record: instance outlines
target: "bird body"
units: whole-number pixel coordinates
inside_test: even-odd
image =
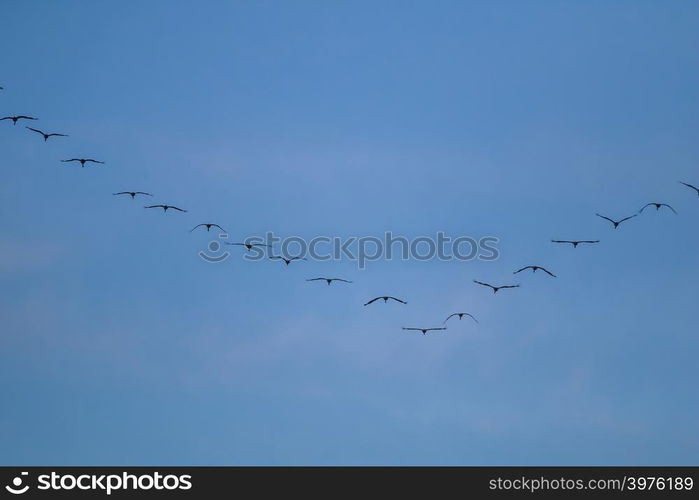
[[[403,330],[412,331],[420,331],[424,335],[431,331],[440,331],[447,330],[447,328],[445,327],[433,328],[412,328],[402,327]]]
[[[43,137],[45,142],[51,137],[67,137],[69,136],[65,134],[55,133],[48,133],[48,134],[38,129],[33,128],[29,127],[24,127],[31,131],[41,134]]]
[[[175,206],[166,205],[162,204],[156,204],[158,205],[145,206],[144,208],[148,209],[157,208],[163,208],[164,212],[167,212],[168,209],[171,209],[176,210],[182,212],[187,212],[187,210],[182,209]]]
[[[17,121],[22,119],[27,120],[37,120],[37,118],[25,115],[18,115],[14,116],[8,116],[1,118],[0,117],[0,121],[8,120],[12,120],[14,126],[15,124],[16,126]]]
[[[475,283],[488,287],[492,289],[494,294],[498,292],[501,289],[516,288],[521,286],[519,284],[515,285],[506,285],[496,286],[483,282],[477,280],[473,280]]]
[[[536,273],[537,270],[541,270],[553,277],[556,277],[556,275],[549,271],[545,268],[537,265],[530,265],[522,268],[513,272],[513,274],[516,274],[523,271],[527,269],[532,269],[532,273]]]
[[[71,158],[73,159],[61,160],[61,162],[80,162],[82,168],[85,166],[85,163],[90,163],[103,164],[106,162],[88,158]]]
[[[454,313],[448,316],[442,324],[446,324],[449,319],[457,315],[460,321],[464,316],[467,316],[474,320],[478,324],[478,320],[471,314],[466,312],[461,312],[459,313]]]
[[[624,222],[637,216],[637,214],[635,214],[617,221],[605,216],[598,213],[594,214],[599,217],[608,221],[613,224],[614,229],[617,229],[620,224]]]
[[[381,296],[370,300],[366,303],[363,305],[366,306],[378,300],[383,299],[385,304],[386,303],[387,303],[389,299],[403,304],[407,304],[407,302],[397,298],[390,296]]]
[[[576,249],[579,244],[593,244],[598,243],[601,241],[599,240],[553,240],[552,238],[551,242],[558,243],[566,243],[571,244]]]
[[[272,248],[272,246],[270,245],[258,243],[251,243],[231,242],[225,242],[226,245],[239,246],[244,246],[249,251],[254,247],[258,246]]]
[[[220,225],[212,223],[203,223],[197,225],[189,231],[192,232],[199,227],[206,227],[208,232],[210,231],[211,227],[215,227],[219,229],[223,232],[226,233],[226,232]]]
[[[298,260],[302,260],[306,261],[308,259],[298,256],[297,256],[290,258],[286,258],[282,256],[273,256],[269,258],[272,260],[283,260],[287,266],[293,261]]]
[[[644,209],[650,206],[655,206],[657,212],[662,207],[666,207],[676,214],[677,214],[676,210],[671,206],[669,204],[663,203],[652,202],[645,205],[640,209],[638,213],[643,213]]]
[[[348,280],[337,278],[331,278],[320,277],[316,278],[310,279],[305,280],[309,282],[314,281],[326,281],[328,286],[329,285],[334,281],[342,282],[347,283],[351,283],[353,282]]]
[[[137,195],[142,195],[153,196],[152,194],[144,192],[136,191],[126,191],[128,192],[123,192],[113,193],[113,195],[130,195],[134,200],[136,196]]]

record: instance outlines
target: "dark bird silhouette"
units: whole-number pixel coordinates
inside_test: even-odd
[[[85,166],[85,163],[89,162],[98,164],[102,164],[106,163],[104,161],[100,161],[88,158],[71,158],[73,159],[61,160],[61,162],[80,162],[82,168],[83,167]]]
[[[385,304],[390,299],[398,302],[403,304],[407,304],[407,302],[397,298],[390,296],[382,296],[372,299],[363,305],[366,306],[378,300],[383,299]]]
[[[298,260],[302,260],[306,261],[308,259],[298,256],[297,256],[290,258],[286,258],[282,256],[271,256],[270,259],[273,260],[283,260],[287,266],[293,261]]]
[[[598,243],[601,241],[599,240],[577,240],[573,241],[569,240],[552,240],[554,239],[550,240],[555,243],[566,243],[570,244],[575,248],[580,244],[591,244]]]
[[[134,200],[137,195],[153,196],[152,194],[144,192],[137,191],[133,191],[131,192],[123,192],[113,193],[113,195],[130,195]]]
[[[676,215],[677,214],[676,210],[674,208],[667,204],[663,203],[658,203],[652,202],[654,203],[649,203],[645,205],[640,209],[638,213],[643,213],[644,209],[650,206],[655,206],[657,212],[661,207],[666,207],[673,211]]]
[[[414,331],[420,331],[424,335],[431,331],[442,331],[447,329],[446,327],[434,328],[410,328],[402,327],[403,330]]]
[[[54,133],[48,133],[48,134],[40,130],[33,128],[27,126],[26,128],[31,131],[33,131],[42,135],[44,139],[45,143],[50,137],[68,137],[68,135],[66,134]]]
[[[516,274],[521,272],[527,269],[531,269],[534,274],[537,270],[541,270],[553,277],[557,276],[543,267],[535,265],[530,265],[522,268],[513,272],[513,274]]]
[[[677,181],[680,183],[696,191],[697,193],[698,196],[699,194],[699,188],[691,184],[686,183],[681,181]]]
[[[516,288],[521,286],[519,284],[515,285],[508,285],[496,286],[483,282],[476,280],[472,280],[476,283],[493,289],[493,293],[496,293],[501,289]]]
[[[37,120],[37,118],[25,115],[19,115],[15,116],[8,116],[1,118],[0,117],[0,121],[8,120],[12,120],[13,121],[13,125],[16,125],[17,121],[22,119],[27,120]]]
[[[145,206],[144,208],[148,209],[157,208],[162,208],[166,213],[168,209],[178,210],[177,211],[183,212],[187,212],[187,210],[182,209],[175,206],[166,205],[162,204],[156,204],[158,205]]]
[[[249,251],[254,247],[265,247],[272,248],[272,246],[270,245],[255,243],[234,242],[234,243],[229,242],[225,242],[226,245],[239,246],[244,246]]]
[[[471,314],[466,312],[461,312],[459,313],[454,313],[450,315],[444,320],[443,324],[446,324],[449,319],[457,315],[460,321],[464,316],[467,316],[474,320],[478,324],[478,320]]]
[[[329,286],[333,281],[337,281],[347,283],[351,283],[353,282],[348,280],[337,278],[333,278],[317,277],[319,278],[308,279],[305,281],[326,281]]]
[[[618,227],[621,223],[633,218],[637,216],[637,214],[631,215],[633,216],[626,217],[620,220],[616,221],[610,218],[605,216],[598,213],[594,214],[599,217],[608,221],[613,224],[614,229],[617,229]]]
[[[208,232],[210,231],[211,227],[215,227],[219,229],[223,232],[226,233],[225,229],[223,229],[220,225],[212,223],[203,223],[197,225],[189,231],[192,232],[199,227],[206,227]]]

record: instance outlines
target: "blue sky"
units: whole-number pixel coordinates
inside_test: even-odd
[[[0,114],[32,114],[38,128],[71,134],[45,143],[18,123],[1,122],[0,348],[0,464],[697,464],[699,420],[696,310],[699,273],[699,198],[677,180],[699,185],[699,30],[699,6],[693,2],[270,2],[99,2],[17,2],[4,6],[0,22],[5,41],[0,78]],[[196,256],[212,238],[188,229],[208,220],[220,223],[237,239],[272,231],[282,236],[419,235],[497,236],[501,254],[497,262],[379,261],[360,271],[353,262],[248,262],[236,257],[214,266]],[[438,325],[450,312],[470,310],[481,323],[453,322],[446,333],[424,336],[405,333],[400,326]],[[155,201],[183,206],[187,214],[145,211],[142,201],[110,196],[114,191],[152,191]],[[649,211],[614,230],[595,211],[621,219],[652,200],[671,203],[679,213]],[[494,295],[471,281],[521,282],[522,288]],[[550,238],[602,239],[599,245],[575,249],[549,243]],[[384,293],[404,297],[410,304],[361,306],[367,299]],[[82,168],[59,161],[76,155],[100,158],[106,166]],[[527,264],[543,264],[559,278],[510,273]],[[303,281],[321,275],[337,275],[355,281],[344,287]]]

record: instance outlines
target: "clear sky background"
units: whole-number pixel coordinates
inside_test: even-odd
[[[45,143],[20,123],[0,122],[0,218],[0,464],[698,464],[699,452],[697,286],[699,282],[699,197],[677,181],[699,184],[699,4],[689,1],[633,1],[361,2],[174,2],[4,2],[1,12],[0,114],[34,114],[38,128],[71,134]],[[272,231],[283,236],[418,235],[497,236],[501,255],[496,262],[374,262],[361,272],[353,262],[247,262],[236,256],[220,264],[207,264],[196,255],[211,239],[207,232],[188,233],[195,223],[217,221],[237,239]],[[144,202],[110,195],[121,190],[143,190],[190,211],[185,214],[143,210]],[[446,333],[423,336],[401,331],[401,326],[435,326],[453,311],[471,311],[481,322],[455,321]],[[648,211],[614,231],[595,211],[621,219],[652,200],[671,203],[679,213]],[[550,238],[601,238],[601,244],[575,249],[550,243]],[[494,295],[471,280],[522,283],[522,287]],[[103,158],[107,165],[82,168],[59,160],[76,156]],[[545,265],[559,278],[511,272],[527,264]],[[354,280],[353,285],[308,283],[304,279],[327,274]],[[405,298],[410,304],[361,304],[383,293]]]

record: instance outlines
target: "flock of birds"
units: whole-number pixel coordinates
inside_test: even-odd
[[[645,205],[635,214],[616,220],[596,212],[596,216],[609,222],[615,230],[623,223],[632,219],[643,213],[646,208],[653,207],[658,211],[663,207],[677,214],[676,210],[668,203],[652,202]],[[420,332],[425,335],[431,332],[447,330],[446,324],[452,318],[462,319],[467,317],[478,323],[476,317],[468,312],[456,312],[448,316],[439,327],[420,328],[414,327],[402,327],[406,331]],[[483,281],[472,280],[478,285],[492,289],[494,295],[500,290],[520,288],[521,284],[494,285]],[[598,244],[601,240],[562,240],[552,239],[551,243],[562,244],[570,244],[574,248],[584,244]],[[551,277],[556,278],[555,274],[544,267],[537,265],[528,265],[513,272],[514,275],[530,269],[534,273],[541,271]],[[305,280],[309,282],[326,282],[329,286],[334,282],[352,284],[352,281],[335,277],[317,277]],[[70,137],[65,133],[47,133],[40,129],[26,126],[29,131],[41,135],[45,143],[51,137]],[[64,163],[79,162],[82,168],[87,164],[105,164],[105,162],[91,158],[71,158],[60,161]],[[39,119],[25,114],[1,117],[0,121],[11,121],[15,126],[20,120],[35,121]],[[166,204],[153,204],[143,206],[147,209],[162,209],[164,213],[169,210],[183,212],[188,211],[177,206]],[[385,305],[389,300],[405,305],[407,301],[391,296],[379,296],[367,301],[364,307],[382,300]],[[120,191],[112,194],[116,196],[129,196],[133,201],[138,196],[153,197],[153,194],[142,191]],[[278,255],[270,255],[269,259],[283,261],[287,266],[297,260],[308,260],[300,256],[289,257]],[[249,251],[255,247],[273,247],[264,244],[243,242],[225,242],[226,245],[245,247]],[[190,232],[194,231],[199,228],[206,228],[207,233],[214,227],[223,233],[227,233],[222,226],[214,223],[200,223],[193,227]],[[694,191],[699,197],[699,187],[679,180],[679,183]],[[5,89],[0,86],[0,91]]]

